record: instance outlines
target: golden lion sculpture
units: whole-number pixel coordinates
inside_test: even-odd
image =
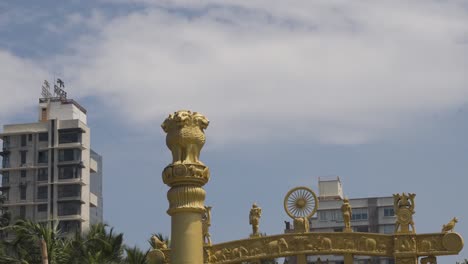
[[[199,113],[186,110],[180,110],[169,115],[165,120],[161,126],[163,130],[167,133],[166,139],[166,143],[169,149],[171,150],[173,159],[173,164],[178,164],[182,163],[186,164],[189,163],[204,164],[199,160],[200,152],[206,140],[204,130],[209,126],[209,120],[203,115]]]

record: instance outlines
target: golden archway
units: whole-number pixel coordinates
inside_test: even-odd
[[[306,255],[342,255],[346,264],[353,264],[353,255],[378,256],[394,258],[396,264],[417,264],[420,257],[422,263],[437,263],[436,256],[459,254],[464,244],[462,237],[453,231],[457,219],[453,218],[439,233],[415,234],[413,218],[415,205],[415,194],[394,194],[394,208],[396,216],[395,233],[391,234],[352,232],[350,225],[350,207],[345,198],[342,209],[345,228],[343,232],[325,233],[309,232],[310,217],[317,211],[318,201],[314,192],[306,187],[297,187],[287,193],[284,202],[285,211],[294,221],[294,232],[269,236],[260,236],[255,232],[248,238],[211,245],[208,230],[210,223],[210,212],[204,204],[205,196],[203,185],[207,183],[210,177],[209,168],[199,160],[199,154],[205,142],[204,130],[208,127],[209,121],[200,113],[182,110],[169,115],[162,126],[167,135],[166,142],[173,155],[173,162],[163,170],[163,182],[171,188],[168,192],[169,208],[167,212],[172,217],[171,236],[171,249],[162,242],[157,240],[157,247],[149,253],[148,258],[151,263],[194,264],[209,263],[259,263],[263,260],[280,257],[297,256],[297,264],[306,264]],[[256,218],[253,222],[257,224],[262,210],[255,205],[251,210],[256,210],[252,217]]]

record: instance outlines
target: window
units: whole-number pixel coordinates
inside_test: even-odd
[[[81,176],[81,168],[74,166],[65,166],[63,167],[59,167],[58,174],[59,172],[58,178],[61,179],[73,179],[80,178]]]
[[[47,119],[47,108],[42,108],[41,111],[41,121],[46,121]]]
[[[388,217],[390,216],[394,216],[394,208],[390,207],[386,208],[384,208],[384,216]]]
[[[27,143],[26,138],[27,140],[26,135],[21,135],[21,146],[23,147],[27,145]]]
[[[323,211],[319,211],[318,216],[320,221],[334,221],[338,222],[343,221],[342,214],[341,210],[325,210]]]
[[[40,168],[39,170],[38,168],[38,173],[37,180],[40,181],[47,181],[48,179],[48,168]]]
[[[2,163],[2,167],[5,168],[9,168],[10,166],[10,156],[8,155],[4,155],[3,158]]]
[[[354,226],[354,231],[357,232],[368,232],[368,226],[356,226],[355,228]]]
[[[76,232],[80,230],[80,222],[75,220],[76,221],[60,221],[58,227],[58,229],[62,232],[66,233],[71,232]]]
[[[383,225],[382,232],[385,234],[393,234],[395,230],[395,225]]]
[[[27,174],[27,171],[25,170],[21,170],[21,178],[26,178]]]
[[[3,172],[2,179],[2,185],[6,185],[9,184],[9,172]]]
[[[81,204],[82,203],[73,201],[74,202],[62,202],[58,203],[58,214],[59,216],[74,215],[79,215],[81,211]]]
[[[351,220],[358,221],[362,220],[366,220],[368,219],[368,215],[367,208],[357,208],[352,210],[352,216]]]
[[[26,216],[26,207],[24,206],[20,206],[20,208],[19,217],[24,219]]]
[[[47,150],[45,151],[39,151],[38,154],[38,163],[48,163],[48,152]]]
[[[39,133],[38,138],[39,141],[41,142],[48,141],[48,133],[46,132],[42,133]]]
[[[9,148],[10,144],[10,137],[8,136],[4,136],[3,139],[3,148]]]
[[[39,186],[37,190],[37,199],[47,199],[48,197],[48,186]]]
[[[47,204],[39,204],[37,207],[37,212],[47,212]]]
[[[28,134],[28,141],[30,141],[31,143],[32,139],[32,134]]]
[[[21,165],[26,164],[27,151],[20,151],[20,153]]]
[[[2,193],[3,197],[4,195],[5,201],[7,201],[9,200],[9,190],[3,190]]]
[[[73,132],[59,132],[59,144],[70,143],[75,143],[80,142],[81,137],[81,133],[75,131]]]
[[[320,221],[328,221],[328,216],[327,211],[319,211],[318,213],[318,217]]]
[[[20,185],[19,189],[20,191],[20,200],[26,200],[26,185]]]
[[[75,185],[64,185],[58,186],[58,198],[65,198],[76,197],[80,197],[81,193],[81,186],[77,184],[73,184]]]
[[[81,158],[81,151],[77,149],[63,149],[59,151],[59,161],[71,161],[80,160]]]

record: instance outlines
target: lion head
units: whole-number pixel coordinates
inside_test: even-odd
[[[162,128],[166,133],[173,128],[180,127],[186,125],[188,125],[192,119],[192,112],[188,110],[180,110],[176,112],[175,112],[167,117],[161,126]]]
[[[193,120],[193,124],[198,126],[201,130],[203,130],[207,128],[209,124],[209,120],[203,115],[197,112],[194,112],[192,116]]]

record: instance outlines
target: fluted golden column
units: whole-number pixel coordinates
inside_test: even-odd
[[[205,142],[204,129],[208,127],[209,121],[204,116],[196,112],[192,112],[187,110],[182,110],[170,115],[162,125],[163,130],[167,133],[166,142],[169,149],[171,150],[173,159],[172,163],[165,168],[162,175],[164,183],[170,187],[167,196],[169,203],[169,208],[167,212],[171,217],[171,264],[199,264],[203,263],[203,244],[202,217],[205,211],[204,203],[205,199],[205,192],[202,187],[209,181],[209,168],[202,163],[199,159],[200,152]]]

